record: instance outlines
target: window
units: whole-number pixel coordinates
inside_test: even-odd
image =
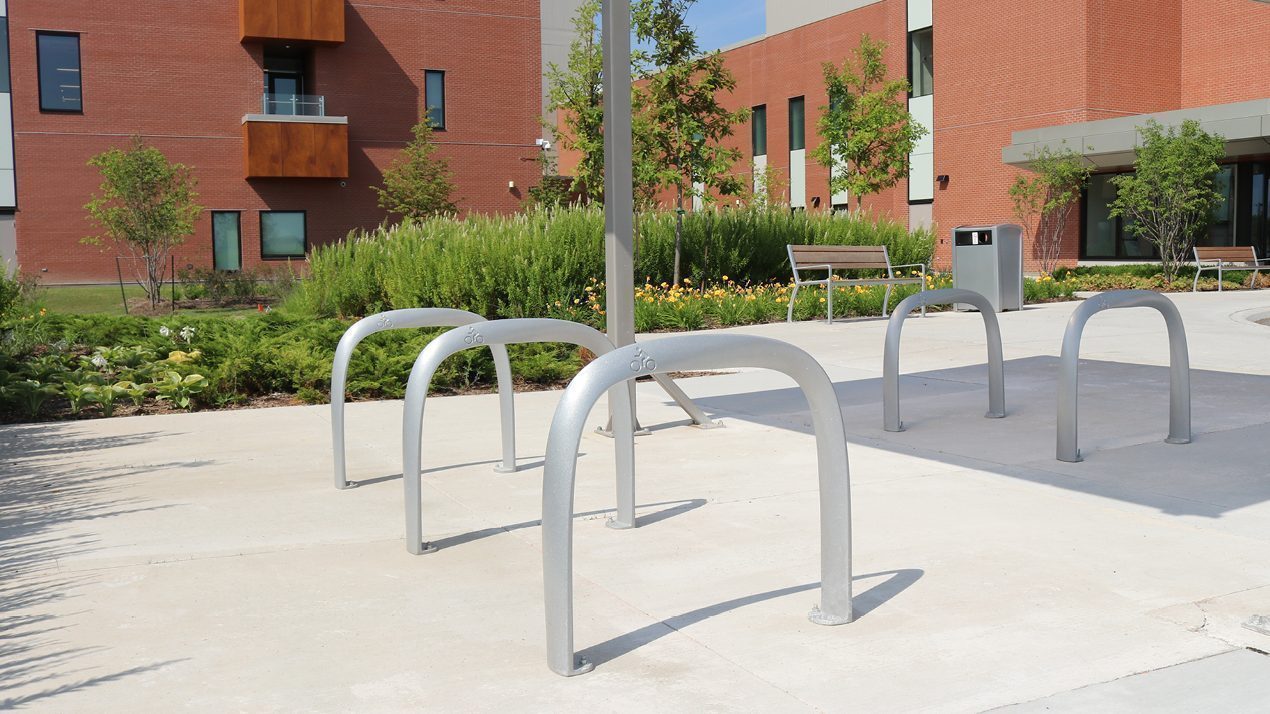
[[[445,93],[445,72],[437,70],[425,70],[425,98],[426,114],[433,128],[439,130],[446,130]]]
[[[1114,174],[1099,174],[1091,176],[1086,190],[1084,235],[1085,239],[1085,257],[1094,258],[1113,258],[1117,256],[1117,247],[1119,231],[1119,220],[1111,216],[1109,205],[1115,200],[1116,190],[1111,180]]]
[[[803,97],[798,97],[789,100],[789,139],[790,151],[795,151],[805,149],[805,102]]]
[[[0,17],[0,93],[11,93],[10,67],[8,25],[7,17]]]
[[[212,227],[213,255],[214,269],[220,271],[237,271],[241,269],[241,248],[240,213],[236,211],[215,211],[211,213]]]
[[[752,108],[751,122],[752,136],[752,156],[763,156],[767,154],[767,133],[766,110],[765,105],[760,105]]]
[[[1083,229],[1084,250],[1083,257],[1094,259],[1154,259],[1156,255],[1155,247],[1147,240],[1133,233],[1129,228],[1130,220],[1123,217],[1111,217],[1110,206],[1118,194],[1113,179],[1121,173],[1091,175],[1085,194],[1085,219]]]
[[[304,258],[307,248],[306,225],[306,213],[302,211],[262,211],[260,215],[261,245],[261,258],[267,259]]]
[[[82,93],[79,38],[77,34],[39,32],[36,36],[40,105],[41,111],[82,113]]]
[[[1223,197],[1214,208],[1207,242],[1200,240],[1201,244],[1209,246],[1236,246],[1234,211],[1235,203],[1235,165],[1226,165],[1221,167],[1214,177],[1214,190]]]
[[[1081,236],[1081,257],[1091,259],[1158,259],[1158,251],[1150,241],[1133,233],[1130,218],[1110,216],[1110,206],[1118,194],[1113,179],[1128,172],[1098,174],[1091,176],[1083,194]],[[1214,208],[1212,221],[1205,232],[1196,238],[1196,245],[1203,246],[1257,245],[1235,231],[1255,209],[1237,196],[1238,173],[1242,165],[1224,165],[1214,177],[1214,189],[1223,197]]]
[[[927,96],[933,93],[933,35],[931,27],[909,33],[909,66],[910,96],[915,97]]]

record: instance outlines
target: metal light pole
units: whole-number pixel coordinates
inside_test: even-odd
[[[634,206],[632,161],[631,44],[631,23],[630,0],[602,0],[602,23],[604,124],[606,294],[606,322],[608,339],[618,348],[634,344]],[[689,416],[695,425],[702,428],[719,427],[667,376],[658,375],[657,381],[667,393]],[[635,417],[635,384],[626,385],[631,394],[632,417]]]
[[[634,344],[634,279],[633,252],[634,234],[633,219],[634,209],[632,155],[632,107],[631,103],[630,40],[631,20],[629,0],[604,0],[602,6],[605,201],[606,301],[606,321],[608,338],[618,347]]]

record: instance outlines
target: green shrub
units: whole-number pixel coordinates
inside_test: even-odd
[[[1191,291],[1193,281],[1180,277],[1171,283],[1166,282],[1159,264],[1127,264],[1123,265],[1109,265],[1069,267],[1058,267],[1053,276],[1055,280],[1070,283],[1079,291],[1102,291],[1140,289],[1167,292]],[[1249,286],[1251,271],[1225,271],[1222,282],[1223,289],[1237,289]],[[1215,272],[1204,272],[1198,283],[1199,290],[1216,290],[1218,281]],[[1270,283],[1270,278],[1262,277],[1258,284],[1264,286]]]
[[[463,220],[438,218],[352,235],[343,243],[317,248],[310,255],[311,275],[286,304],[289,308],[309,315],[356,317],[391,308],[439,306],[465,309],[493,318],[548,316],[558,304],[571,304],[590,283],[604,275],[603,212],[597,207],[585,207],[508,216],[473,216]],[[900,224],[881,219],[840,217],[775,210],[736,209],[687,214],[684,223],[683,274],[698,283],[721,281],[725,275],[738,282],[755,284],[789,279],[786,244],[888,245],[893,264],[929,263],[935,243],[931,231],[910,232]],[[674,213],[640,214],[637,225],[636,274],[655,283],[671,280],[673,261]],[[677,315],[686,324],[694,324],[695,315]]]
[[[84,316],[54,314],[25,318],[0,328],[6,334],[20,325],[43,337],[39,342],[0,342],[0,422],[75,414],[109,416],[126,403],[143,409],[163,401],[180,409],[241,404],[255,398],[285,393],[308,403],[327,402],[334,347],[350,323],[333,319],[302,319],[277,312],[236,317],[217,316],[160,318],[98,315]],[[402,398],[414,359],[443,328],[420,330],[392,330],[373,335],[361,343],[350,364],[347,391],[352,398]],[[581,368],[576,348],[569,345],[529,344],[508,346],[514,377],[523,383],[555,385]],[[492,388],[496,379],[489,349],[471,349],[455,355],[442,364],[433,379],[433,391],[443,393]]]
[[[249,304],[260,300],[284,297],[293,290],[296,276],[288,261],[287,266],[275,269],[267,267],[249,268],[232,272],[203,268],[180,269],[177,275],[181,297],[186,300],[207,299],[218,305]]]
[[[4,265],[0,263],[0,320],[7,319],[21,305],[22,291],[21,283],[15,278],[9,277],[5,272]]]

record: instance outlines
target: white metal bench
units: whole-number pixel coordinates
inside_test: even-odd
[[[891,265],[886,246],[806,245],[788,245],[787,249],[793,273],[794,285],[788,308],[787,321],[792,322],[795,302],[799,289],[804,286],[823,285],[828,289],[827,303],[828,321],[832,325],[833,309],[833,287],[860,285],[885,285],[886,289],[882,309],[882,317],[886,316],[892,286],[902,284],[919,284],[923,292],[926,287],[926,264]],[[885,277],[845,278],[835,273],[840,270],[885,270]],[[894,270],[904,268],[920,268],[920,277],[895,277]],[[819,279],[804,279],[799,271],[825,271],[826,277]],[[921,314],[925,316],[925,305]]]
[[[1196,272],[1193,284],[1193,293],[1197,290],[1199,277],[1202,271],[1218,271],[1218,291],[1222,291],[1222,275],[1224,271],[1254,271],[1249,286],[1255,290],[1260,269],[1270,266],[1270,258],[1257,258],[1255,246],[1200,247],[1196,246],[1194,250],[1196,265]]]

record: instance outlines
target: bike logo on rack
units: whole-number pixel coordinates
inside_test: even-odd
[[[464,343],[469,345],[478,344],[482,344],[484,341],[484,337],[477,331],[475,327],[469,327],[466,334],[463,339]]]
[[[654,358],[647,354],[641,349],[637,349],[635,353],[635,357],[630,364],[630,367],[633,372],[648,371],[653,371],[657,369],[657,364]]]
[[[393,321],[385,315],[386,316],[380,316],[376,324],[378,329],[391,329],[394,325]]]

